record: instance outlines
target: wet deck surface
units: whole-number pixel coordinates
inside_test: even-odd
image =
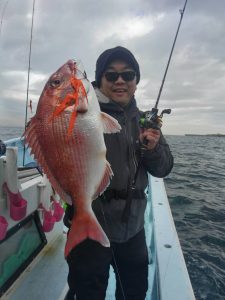
[[[58,300],[64,299],[67,289],[66,282],[68,270],[67,264],[64,258],[64,248],[66,237],[63,233],[50,245],[47,245],[42,252],[26,270],[21,277],[6,293],[1,299],[4,300]]]
[[[64,258],[64,247],[66,240],[66,234],[61,234],[51,245],[47,245],[39,256],[26,270],[20,278],[15,283],[4,295],[1,299],[6,300],[64,300],[66,294],[68,290],[67,280],[67,276],[68,270],[67,264]],[[110,278],[106,295],[106,300],[111,300],[115,299],[114,295],[115,287],[115,282],[113,270],[111,270]]]
[[[68,290],[67,281],[68,267],[64,257],[64,248],[66,240],[66,234],[60,233],[51,244],[47,244],[46,246],[30,266],[27,268],[23,274],[5,294],[1,299],[2,300],[64,300],[66,294]],[[110,268],[110,276],[106,296],[106,300],[111,300],[115,299],[115,276],[112,268]],[[146,299],[150,300],[151,298],[150,294],[152,279],[152,266],[150,263],[149,268],[149,290]],[[149,238],[151,234],[150,226],[146,226],[146,232],[147,244],[149,244]],[[151,223],[147,222],[148,225]],[[150,252],[149,255],[151,257]]]

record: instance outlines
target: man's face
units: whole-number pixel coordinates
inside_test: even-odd
[[[116,60],[109,64],[109,65],[103,74],[101,81],[101,84],[100,89],[103,94],[115,102],[123,106],[127,105],[133,96],[135,92],[136,88],[136,76],[131,80],[127,81],[123,79],[121,75],[119,76],[117,80],[113,81],[111,81],[107,80],[107,73],[114,72],[122,73],[123,72],[132,71],[134,72],[133,68],[125,62],[120,60]]]

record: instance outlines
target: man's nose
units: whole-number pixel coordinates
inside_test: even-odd
[[[116,83],[124,83],[126,81],[122,78],[121,73],[118,78],[115,82]]]

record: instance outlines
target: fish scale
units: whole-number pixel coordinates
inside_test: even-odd
[[[91,83],[83,75],[83,79],[76,78],[76,72],[79,68],[74,61],[70,60],[49,78],[40,97],[35,116],[31,120],[29,125],[24,134],[26,141],[30,148],[36,159],[43,169],[53,187],[63,200],[74,206],[75,210],[65,249],[65,256],[68,256],[71,250],[84,240],[88,238],[95,240],[107,247],[110,245],[108,238],[98,222],[92,210],[92,201],[107,188],[113,173],[109,164],[106,159],[106,149],[103,134],[118,133],[121,129],[119,123],[112,117],[100,111],[98,101]],[[81,87],[82,92],[72,91],[75,86]],[[68,92],[73,97],[73,101],[67,101]],[[74,124],[70,122],[74,119]]]

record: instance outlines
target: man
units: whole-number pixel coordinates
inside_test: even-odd
[[[144,226],[144,214],[146,206],[146,197],[144,192],[148,184],[147,172],[157,177],[163,177],[169,174],[173,165],[173,159],[168,146],[160,130],[150,128],[141,132],[139,124],[141,113],[137,108],[134,96],[136,87],[140,80],[140,73],[139,66],[134,56],[128,49],[121,47],[117,47],[104,51],[97,60],[94,86],[102,111],[109,114],[118,120],[122,128],[119,134],[105,135],[105,142],[107,150],[107,159],[111,165],[114,175],[107,190],[93,202],[92,206],[98,220],[111,242],[111,248],[106,248],[95,241],[87,239],[72,250],[67,260],[69,268],[68,283],[70,288],[67,299],[74,299],[75,294],[77,300],[104,300],[108,281],[110,264],[114,269],[117,283],[116,288],[116,299],[137,300],[144,300],[148,287],[148,254],[145,237]],[[70,208],[66,211],[65,222],[68,226],[74,209]]]

